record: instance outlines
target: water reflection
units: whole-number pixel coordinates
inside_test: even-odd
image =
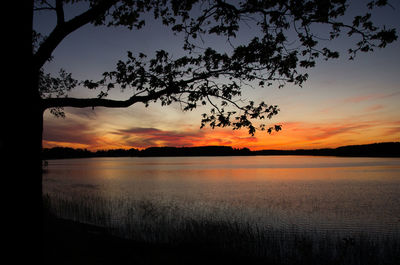
[[[296,225],[306,229],[368,230],[379,233],[400,233],[400,160],[396,158],[348,158],[326,157],[261,156],[259,157],[201,157],[167,158],[103,158],[56,160],[49,161],[49,171],[44,178],[44,191],[50,194],[60,194],[74,198],[84,194],[93,194],[107,198],[124,198],[124,200],[146,200],[173,205],[189,216],[199,216],[210,215],[222,218],[232,218],[276,226],[287,226]]]

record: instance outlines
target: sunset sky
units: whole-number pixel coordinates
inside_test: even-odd
[[[61,146],[79,148],[86,148],[92,150],[122,148],[144,148],[152,146],[184,146],[227,145],[238,148],[247,147],[252,150],[269,149],[291,149],[336,147],[344,145],[363,144],[400,140],[400,40],[385,49],[366,54],[359,53],[354,61],[349,61],[346,51],[354,41],[343,37],[331,43],[332,47],[338,48],[341,55],[339,59],[327,61],[319,60],[317,66],[309,71],[309,79],[302,87],[287,85],[279,90],[276,86],[266,88],[244,89],[243,98],[279,105],[281,112],[271,120],[269,124],[282,124],[282,131],[270,135],[265,132],[257,132],[255,136],[250,136],[246,130],[233,131],[229,128],[200,128],[201,114],[209,111],[209,107],[201,108],[191,112],[182,112],[179,105],[174,105],[161,107],[159,102],[146,107],[142,103],[124,109],[90,108],[81,109],[65,108],[66,119],[56,118],[46,111],[44,121],[43,146],[48,147]],[[150,19],[143,30],[133,32],[123,28],[113,28],[86,26],[68,36],[53,53],[54,59],[45,65],[45,72],[56,74],[61,67],[78,80],[99,79],[102,73],[114,69],[117,61],[125,58],[128,50],[137,53],[141,52],[152,55],[156,49],[165,49],[178,58],[181,54],[182,36],[175,36],[165,27]],[[393,1],[394,9],[386,8],[377,12],[374,20],[391,27],[395,27],[400,33],[400,1]],[[46,36],[55,25],[55,16],[51,13],[40,12],[34,19],[35,28]],[[70,97],[88,97],[98,95],[78,86],[70,93]],[[108,98],[113,99],[123,99],[129,97],[129,91],[122,93],[117,87]],[[238,43],[251,37],[254,31],[250,28],[244,28],[238,38]],[[229,44],[221,40],[212,39],[208,45],[222,49]],[[67,10],[67,18],[74,15]],[[349,11],[354,12],[356,7]]]

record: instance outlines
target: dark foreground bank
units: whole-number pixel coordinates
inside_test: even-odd
[[[45,264],[57,264],[61,265],[68,264],[84,265],[105,264],[115,265],[126,264],[146,265],[165,264],[172,264],[176,265],[181,264],[219,264],[266,264],[263,260],[251,257],[241,256],[231,252],[220,252],[210,247],[193,242],[193,244],[176,246],[165,244],[152,244],[126,239],[111,235],[107,229],[100,227],[52,217],[46,219],[45,224],[44,249],[43,247]],[[277,263],[267,263],[270,264],[279,264]]]
[[[283,234],[279,237],[276,233],[267,232],[262,240],[263,244],[258,247],[265,249],[264,255],[250,255],[246,247],[257,242],[257,238],[253,237],[251,233],[240,234],[239,230],[226,224],[214,225],[204,225],[193,223],[194,227],[185,229],[190,230],[189,240],[184,240],[180,243],[151,243],[126,239],[112,235],[111,231],[105,228],[62,219],[52,216],[45,218],[45,231],[43,252],[45,260],[44,264],[83,264],[87,265],[100,264],[118,265],[123,264],[151,265],[160,264],[192,264],[196,265],[205,264],[217,265],[228,264],[243,264],[250,265],[254,264],[287,265],[318,265],[322,264],[329,265],[339,264],[344,265],[397,265],[400,257],[400,244],[398,240],[386,240],[383,244],[377,243],[367,237],[353,238],[349,237],[332,240],[320,238],[316,241],[308,236]],[[153,233],[150,229],[149,234]]]

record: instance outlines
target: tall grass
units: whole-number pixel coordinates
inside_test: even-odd
[[[339,233],[314,231],[310,232],[301,231],[296,227],[281,229],[258,225],[251,222],[239,221],[232,216],[221,217],[211,212],[209,214],[192,212],[188,212],[172,202],[161,201],[138,200],[134,201],[121,198],[107,199],[103,196],[85,195],[75,198],[69,198],[52,194],[45,196],[45,202],[50,212],[59,217],[102,226],[108,229],[112,234],[139,242],[168,244],[174,246],[181,246],[212,249],[216,251],[260,259],[271,264],[372,264],[397,264],[400,259],[400,240],[399,235],[385,236],[374,236],[367,233],[348,234],[346,237]]]

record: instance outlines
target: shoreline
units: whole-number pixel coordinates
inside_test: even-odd
[[[282,150],[266,150],[252,151],[248,148],[236,149],[229,146],[213,146],[191,147],[151,147],[143,150],[133,149],[117,149],[92,151],[85,149],[76,149],[65,147],[44,148],[42,153],[43,159],[47,160],[54,159],[81,158],[104,157],[207,157],[230,156],[322,156],[345,157],[372,157],[393,158],[400,157],[400,142],[389,142],[385,143],[379,143],[364,145],[348,146],[344,146],[336,148],[312,149]]]
[[[328,240],[328,244],[321,249],[320,243],[324,244],[325,240],[317,242],[310,238],[299,236],[281,239],[289,242],[283,242],[287,248],[283,249],[273,236],[263,239],[268,241],[268,246],[260,245],[259,248],[266,248],[266,256],[254,256],[243,253],[242,247],[252,242],[238,240],[231,248],[225,249],[223,245],[215,244],[212,239],[215,235],[202,233],[205,238],[195,239],[180,243],[153,243],[137,241],[133,239],[128,239],[113,235],[111,231],[105,227],[98,226],[60,218],[54,216],[44,217],[44,242],[42,251],[45,264],[57,264],[61,265],[72,264],[89,264],[96,265],[107,264],[120,265],[124,264],[151,265],[168,264],[219,265],[228,264],[233,265],[238,264],[259,265],[263,264],[276,265],[286,265],[290,264],[305,265],[312,265],[323,264],[330,265],[339,264],[350,265],[361,264],[372,265],[381,264],[392,265],[396,264],[399,256],[398,247],[398,241],[393,241],[391,245],[384,244],[379,246],[387,248],[383,257],[379,252],[370,249],[377,246],[369,238],[357,237],[347,237]],[[282,251],[288,254],[283,256]]]
[[[209,247],[195,243],[187,245],[174,245],[163,243],[152,243],[138,242],[134,240],[122,238],[111,234],[108,229],[98,226],[60,218],[53,217],[45,217],[44,228],[44,245],[43,252],[44,264],[58,264],[62,265],[67,264],[111,264],[115,265],[124,264],[150,265],[163,264],[192,264],[196,265],[209,264],[221,265],[222,264],[262,264],[262,260],[254,257],[249,257],[237,255],[232,252],[221,252]],[[267,263],[272,264],[280,265],[278,263]]]

